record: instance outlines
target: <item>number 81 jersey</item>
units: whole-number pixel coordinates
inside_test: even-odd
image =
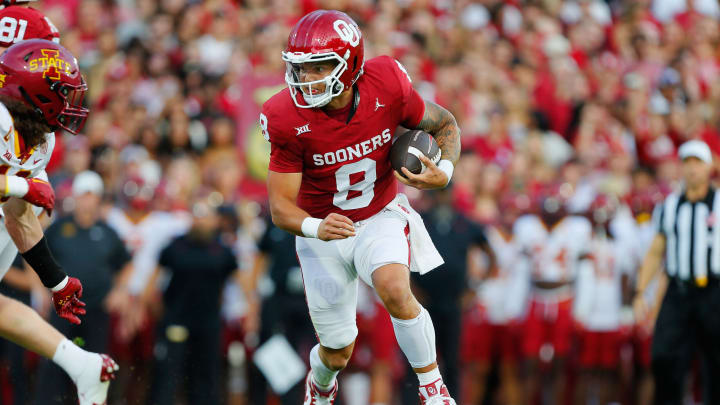
[[[417,127],[424,113],[424,101],[412,87],[410,79],[402,65],[390,57],[382,56],[366,61],[363,73],[354,85],[358,98],[356,112],[347,123],[348,113],[336,116],[319,108],[298,108],[294,103],[287,88],[272,97],[263,106],[260,122],[264,137],[271,143],[269,170],[284,173],[302,173],[302,181],[297,203],[313,217],[324,218],[331,213],[340,213],[355,221],[363,220],[377,213],[397,195],[397,185],[390,162],[389,156],[394,130],[400,125],[410,128]]]
[[[0,10],[0,46],[4,47],[8,47],[17,42],[27,39],[44,39],[59,43],[59,32],[53,23],[39,11],[31,7],[15,6],[8,6]]]

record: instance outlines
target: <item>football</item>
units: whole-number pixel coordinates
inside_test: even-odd
[[[419,157],[421,153],[423,154],[436,164],[440,161],[441,152],[437,143],[431,135],[421,130],[408,130],[399,136],[393,144],[390,153],[391,164],[394,170],[404,177],[406,177],[400,169],[405,166],[412,174],[421,174],[425,169],[425,165],[420,161]]]

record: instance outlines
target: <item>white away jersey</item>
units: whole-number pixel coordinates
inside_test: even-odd
[[[619,240],[606,238],[598,234],[591,242],[589,252],[580,267],[577,283],[575,307],[575,317],[590,331],[614,331],[620,327],[622,298],[622,275],[632,272],[634,260],[631,254],[632,247]]]
[[[43,174],[52,154],[55,143],[55,137],[54,133],[50,133],[46,134],[46,142],[34,148],[25,149],[21,137],[15,129],[11,115],[4,105],[0,102],[0,174],[15,175],[21,177],[38,177]]]
[[[524,311],[529,289],[529,265],[511,234],[507,235],[495,227],[488,227],[486,233],[490,246],[495,253],[497,260],[498,272],[497,276],[486,280],[481,284],[479,294],[482,304],[486,311],[488,321],[492,324],[504,324],[521,316]]]
[[[579,258],[587,251],[591,236],[592,226],[586,218],[578,216],[567,216],[551,228],[546,227],[539,217],[535,215],[524,215],[516,220],[513,233],[520,249],[529,258],[531,269],[531,277],[533,281],[548,282],[569,282],[575,279]]]
[[[6,107],[0,102],[0,174],[7,175],[13,175],[21,177],[37,178],[48,180],[45,169],[50,160],[55,144],[55,137],[54,133],[46,133],[46,142],[32,149],[27,149],[23,147],[23,143],[18,132],[15,130],[12,117]],[[33,207],[33,211],[38,216],[42,211],[42,207]],[[0,205],[7,201],[8,197],[0,197]],[[2,209],[0,206],[0,215],[2,215]]]
[[[133,273],[129,282],[128,288],[131,293],[138,294],[144,290],[148,280],[156,268],[159,255],[162,250],[171,240],[187,231],[191,225],[191,218],[189,214],[182,212],[173,213],[156,211],[150,213],[138,223],[132,222],[121,209],[113,207],[108,213],[106,221],[118,234],[125,243],[133,258]]]

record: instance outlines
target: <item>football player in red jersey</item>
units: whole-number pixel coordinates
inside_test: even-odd
[[[54,131],[62,129],[75,134],[81,130],[89,111],[80,105],[87,87],[81,75],[75,57],[59,44],[45,40],[34,39],[15,44],[0,55],[0,183],[5,185],[0,191],[3,221],[0,225],[0,280],[9,268],[18,251],[38,275],[42,283],[53,291],[53,303],[59,316],[75,324],[81,323],[78,316],[85,314],[81,300],[82,287],[78,279],[66,275],[52,256],[37,216],[43,209],[52,210],[54,203],[54,193],[46,178],[45,168],[50,159],[55,142]],[[108,356],[84,351],[68,340],[28,306],[0,294],[0,335],[24,347],[52,360],[66,371],[76,385],[80,405],[104,404],[110,379],[114,377],[117,366]]]
[[[455,404],[443,383],[436,360],[434,328],[428,313],[417,301],[410,290],[409,269],[423,273],[439,265],[442,261],[417,214],[397,190],[397,181],[419,189],[443,188],[447,185],[460,152],[460,131],[452,114],[432,102],[424,101],[412,87],[410,78],[401,64],[387,55],[364,61],[362,35],[356,23],[340,11],[317,10],[303,17],[292,30],[283,57],[287,64],[286,79],[288,87],[271,98],[263,106],[260,122],[264,137],[271,143],[268,185],[271,212],[275,225],[296,235],[296,251],[302,270],[310,314],[320,342],[310,353],[311,370],[306,380],[306,404],[333,404],[338,388],[336,376],[350,358],[357,333],[355,321],[358,278],[374,288],[390,315],[397,341],[419,378],[421,403],[426,404]],[[443,154],[437,166],[422,155],[425,171],[416,176],[403,168],[406,179],[392,171],[389,159],[393,131],[398,126],[421,129],[433,135]]]
[[[1,5],[5,6],[0,10],[0,53],[13,44],[23,40],[32,39],[44,39],[59,43],[59,32],[55,26],[44,14],[28,5],[32,0],[3,0]]]

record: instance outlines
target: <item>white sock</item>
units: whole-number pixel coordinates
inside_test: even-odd
[[[335,383],[336,377],[338,375],[339,371],[330,370],[322,361],[319,355],[319,343],[310,351],[310,363],[312,371],[312,375],[313,381],[318,388],[323,391],[326,392],[330,391],[333,387]]]
[[[421,305],[420,313],[416,318],[408,320],[402,320],[391,317],[397,341],[401,349],[407,358],[410,364],[414,368],[422,368],[436,362],[435,331],[428,312]]]
[[[90,353],[78,347],[68,339],[64,339],[58,346],[51,360],[61,367],[71,378],[75,382],[76,382],[85,369],[87,362],[93,359],[92,353]]]
[[[432,383],[442,378],[438,367],[428,372],[424,373],[417,373],[419,381],[419,386],[424,386]]]

